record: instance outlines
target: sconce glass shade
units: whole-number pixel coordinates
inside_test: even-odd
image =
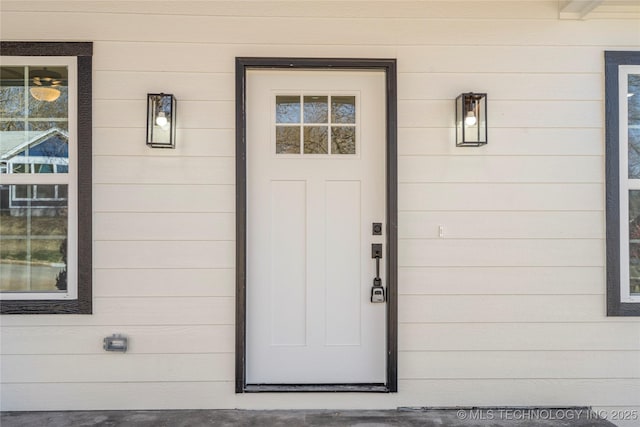
[[[162,93],[158,94],[147,94],[147,145],[154,148],[175,148],[176,120],[176,98],[171,94],[167,94]]]
[[[456,98],[455,105],[456,141],[456,146],[461,147],[476,147],[487,144],[487,93],[476,93],[470,92],[461,94]]]

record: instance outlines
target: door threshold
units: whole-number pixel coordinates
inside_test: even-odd
[[[379,383],[364,383],[360,384],[246,384],[243,391],[247,393],[260,392],[367,392],[386,393],[390,392],[389,388],[385,384]]]

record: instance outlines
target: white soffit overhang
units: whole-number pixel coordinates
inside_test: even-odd
[[[640,1],[635,0],[566,0],[560,1],[559,12],[559,19],[566,19],[583,20],[588,19],[640,19]]]

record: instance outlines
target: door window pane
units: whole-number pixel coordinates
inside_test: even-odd
[[[276,153],[281,154],[300,154],[300,126],[276,126]]]
[[[275,150],[277,154],[329,155],[356,154],[357,149],[356,132],[356,96],[314,95],[279,95],[275,96],[276,110],[276,146]],[[302,131],[298,125],[302,120]]]
[[[304,154],[328,154],[328,131],[326,126],[304,126]]]
[[[276,96],[276,123],[300,123],[300,115],[301,111],[300,102],[300,96]]]
[[[336,126],[338,127],[332,127],[332,154],[356,154],[356,138],[355,127]]]
[[[327,123],[328,119],[328,96],[304,96],[304,123]]]
[[[355,96],[332,96],[332,123],[351,124],[356,124]]]

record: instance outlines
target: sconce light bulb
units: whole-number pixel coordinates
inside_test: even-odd
[[[168,121],[166,117],[164,112],[159,112],[156,118],[156,122],[158,126],[163,127],[167,125]]]
[[[477,121],[477,119],[473,110],[469,111],[468,111],[466,116],[465,119],[465,125],[468,126],[472,126],[476,125]]]

